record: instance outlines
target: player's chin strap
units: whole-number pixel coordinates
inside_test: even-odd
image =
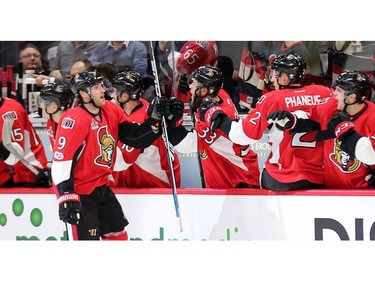
[[[351,94],[353,94],[346,91],[344,97],[344,107],[342,111],[344,111],[342,112],[348,114],[346,109],[347,109],[348,106],[355,104],[359,102],[358,95],[359,94],[355,94],[357,95],[357,97],[355,101],[351,103],[347,103],[346,100],[347,97]]]
[[[96,105],[91,96],[91,93],[90,88],[88,88],[85,90],[88,95],[90,96],[90,100],[87,102],[83,101],[83,98],[82,100],[82,104],[89,104],[91,103],[94,107],[99,108],[100,108],[100,107]]]
[[[124,92],[120,93],[120,95],[117,95],[116,99],[122,109],[123,108],[125,107],[123,106],[131,100],[130,97],[126,100],[127,101],[121,102],[119,100],[119,96]],[[129,94],[127,95],[131,96]]]
[[[61,108],[59,108],[53,112],[51,113],[47,112],[47,108],[45,108],[45,112],[49,115],[51,121],[55,121],[53,119],[53,115],[57,113],[60,109]]]

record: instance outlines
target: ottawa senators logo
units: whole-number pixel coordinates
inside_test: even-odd
[[[334,153],[331,153],[329,157],[332,162],[336,164],[336,165],[342,172],[346,173],[350,173],[354,172],[358,169],[360,165],[360,161],[357,159],[351,156],[346,152],[341,149],[341,141],[335,141]]]
[[[115,146],[115,142],[111,135],[108,134],[107,126],[105,126],[98,129],[98,142],[101,148],[100,155],[95,159],[95,163],[101,166],[106,166],[111,167],[113,161],[113,157]]]

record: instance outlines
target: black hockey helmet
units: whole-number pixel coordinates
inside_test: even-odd
[[[134,71],[129,70],[127,71],[121,72],[116,75],[113,80],[112,85],[116,89],[119,94],[125,91],[129,92],[130,99],[135,100],[140,98],[141,94],[143,91],[143,79],[140,74]]]
[[[89,93],[90,93],[89,88],[99,83],[102,83],[103,80],[101,76],[97,77],[95,72],[90,72],[84,71],[86,72],[78,73],[74,76],[72,78],[70,82],[70,87],[71,91],[75,94],[78,94],[80,90],[83,90]]]
[[[203,87],[207,87],[209,92],[209,95],[216,95],[218,91],[222,88],[223,82],[223,77],[222,73],[220,69],[216,67],[205,65],[207,66],[202,66],[198,68],[192,73],[191,78],[195,78],[198,82],[197,90]]]
[[[368,77],[365,73],[355,70],[353,71],[345,71],[339,75],[333,85],[335,87],[337,86],[341,88],[346,91],[346,95],[350,94],[355,93],[357,94],[356,101],[362,101],[366,99],[370,99],[371,95],[371,83]]]
[[[307,67],[305,60],[299,54],[295,53],[290,53],[288,54],[281,54],[276,57],[271,64],[271,69],[272,69],[276,70],[277,74],[279,77],[282,73],[286,73],[289,77],[290,81],[290,84],[298,83],[302,81]]]
[[[69,86],[66,82],[57,81],[56,82],[48,84],[43,87],[40,92],[40,98],[45,101],[56,102],[56,103],[59,107],[59,109],[64,110],[65,110],[72,107],[74,100],[75,95],[74,95]]]

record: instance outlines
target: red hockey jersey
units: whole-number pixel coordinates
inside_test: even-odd
[[[300,88],[277,90],[267,93],[260,98],[255,108],[244,119],[232,124],[229,136],[233,142],[241,144],[251,144],[262,138],[264,133],[268,138],[268,141],[271,146],[271,151],[265,163],[265,168],[273,178],[282,183],[291,183],[303,180],[318,184],[323,184],[323,144],[315,141],[316,132],[306,133],[300,133],[293,135],[286,131],[281,131],[274,126],[270,126],[266,119],[269,114],[275,111],[284,109],[292,112],[299,110],[307,110],[318,103],[319,99],[331,96],[332,92],[329,88],[317,85],[311,85]]]
[[[16,148],[25,160],[38,170],[40,170],[47,167],[47,159],[43,145],[38,134],[30,121],[27,113],[24,107],[18,102],[16,100],[2,97],[3,101],[0,107],[0,128],[3,129],[4,120],[8,117],[15,118],[15,120],[12,128],[11,137],[12,141],[17,148]],[[6,164],[12,165],[14,172],[13,179],[15,183],[20,183],[35,184],[35,174],[20,161],[14,158],[13,162]],[[0,140],[2,140],[2,136],[0,133]]]
[[[122,109],[117,105],[111,102],[107,102],[100,109],[99,115],[93,115],[81,107],[75,107],[65,112],[60,119],[56,134],[56,139],[53,150],[52,177],[54,184],[58,186],[62,182],[66,181],[65,185],[71,185],[67,187],[78,194],[90,194],[96,187],[104,185],[109,185],[109,177],[112,173],[116,150],[116,145],[118,138],[118,124],[124,121],[128,121],[127,117]]]
[[[168,162],[166,147],[162,138],[158,138],[153,144],[143,150],[138,148],[131,147],[120,142],[118,144],[122,153],[117,155],[118,158],[122,157],[122,159],[117,160],[116,167],[118,163],[127,163],[122,166],[126,169],[122,173],[127,187],[171,187],[171,177]],[[148,118],[147,111],[149,104],[150,103],[141,98],[142,106],[136,108],[128,117],[132,122],[143,123]],[[180,163],[176,152],[172,150],[173,166],[176,187],[180,187],[181,181]]]
[[[341,142],[334,139],[329,139],[324,141],[324,158],[325,184],[327,188],[334,189],[364,189],[371,188],[365,179],[366,175],[375,170],[375,165],[366,165],[356,158],[351,156],[341,148]],[[357,132],[363,136],[367,137],[367,143],[371,145],[365,145],[360,142],[357,143],[356,156],[362,159],[368,159],[369,155],[374,155],[375,145],[375,114],[375,104],[365,101],[366,105],[361,111],[351,118]],[[337,99],[331,98],[324,104],[318,106],[312,110],[310,118],[321,123],[322,129],[326,129],[326,125],[337,109]],[[374,164],[375,158],[372,162]]]
[[[252,150],[250,145],[241,145],[235,144],[229,140],[227,136],[219,129],[212,133],[208,125],[202,120],[200,120],[199,114],[196,114],[196,123],[193,132],[189,133],[182,142],[175,146],[177,151],[189,153],[198,151],[205,181],[205,188],[226,189],[240,187],[259,187],[259,177],[258,158],[256,153]],[[223,101],[220,105],[223,111],[231,118],[240,119],[234,104],[229,95],[224,89],[219,90],[219,96]]]

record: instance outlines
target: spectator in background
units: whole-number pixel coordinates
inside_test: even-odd
[[[73,63],[70,70],[70,73],[66,75],[65,79],[61,79],[53,77],[40,74],[40,75],[36,74],[32,74],[33,77],[36,78],[36,85],[39,87],[43,87],[44,83],[52,83],[56,81],[64,81],[64,80],[69,82],[72,77],[78,73],[80,73],[86,71],[93,71],[93,66],[90,60],[84,58],[82,59],[76,59]]]
[[[132,147],[119,142],[117,147],[122,151],[117,153],[117,157],[123,157],[124,160],[118,161],[116,159],[115,170],[117,165],[120,166],[119,162],[124,164],[121,169],[121,173],[124,179],[124,183],[119,183],[120,187],[124,184],[128,187],[172,187],[170,172],[168,161],[168,155],[163,138],[157,138],[149,147],[142,149]],[[117,102],[124,110],[130,121],[141,124],[149,117],[147,113],[150,103],[142,98],[143,86],[143,79],[139,74],[133,71],[125,71],[117,74],[114,79],[113,84],[117,91]],[[181,181],[180,164],[177,153],[172,150],[171,152],[173,160],[173,168],[176,187],[180,187]]]
[[[105,98],[108,100],[112,100],[115,93],[114,94],[114,89],[112,85],[113,80],[115,76],[119,71],[119,68],[115,65],[111,63],[100,63],[94,67],[94,71],[95,71],[97,76],[101,76],[103,80],[103,87],[105,90]]]
[[[60,78],[65,78],[70,72],[72,66],[74,62],[78,59],[86,59],[90,60],[93,51],[96,47],[99,41],[62,41],[57,45],[57,50],[54,68],[53,69],[60,74]],[[58,77],[58,73],[54,76]]]
[[[24,74],[26,70],[30,70],[34,71],[34,73],[38,74],[49,75],[51,71],[49,70],[43,69],[42,64],[42,58],[40,50],[34,45],[30,43],[29,43],[25,45],[25,46],[19,53],[19,62],[22,63],[23,68],[23,72]]]
[[[143,76],[147,75],[147,68],[148,64],[147,55],[147,48],[142,42],[138,41],[105,41],[99,43],[93,51],[92,55],[90,59],[95,67],[98,63],[111,63],[119,67],[122,66],[129,66],[132,70],[137,72]]]
[[[89,72],[94,70],[94,68],[90,60],[85,58],[81,59],[76,59],[73,63],[71,67],[70,71],[65,78],[65,80],[69,82],[73,76],[74,77],[77,73],[83,73],[81,72],[89,71]]]

